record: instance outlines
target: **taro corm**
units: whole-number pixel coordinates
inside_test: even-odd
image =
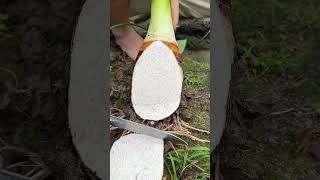
[[[183,73],[181,65],[181,58],[179,52],[174,30],[172,23],[171,7],[170,0],[152,0],[151,7],[151,18],[146,37],[138,55],[132,78],[132,87],[131,98],[133,107],[136,113],[143,119],[158,121],[168,117],[176,111],[180,103],[183,79]]]

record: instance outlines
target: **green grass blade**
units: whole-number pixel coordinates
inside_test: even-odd
[[[188,157],[187,158],[188,154],[186,153],[184,153],[183,160],[183,167],[182,165],[183,169],[186,165]]]
[[[191,147],[190,150],[193,151],[205,151],[210,152],[210,149],[208,147],[202,146],[193,146],[195,147]]]
[[[199,159],[197,160],[201,159],[210,158],[210,154],[207,152],[199,152],[201,153],[196,153],[190,156],[189,158],[192,159]]]
[[[177,172],[175,164],[173,158],[171,154],[167,154],[169,155],[169,159],[170,159],[173,171],[174,176],[174,180],[178,180],[177,176]]]

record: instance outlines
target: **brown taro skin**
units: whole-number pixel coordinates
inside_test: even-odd
[[[179,64],[180,66],[182,62],[181,54],[180,56],[179,50],[177,44],[171,42],[161,41],[163,43],[172,51],[176,58]],[[136,59],[137,61],[141,55],[146,48],[151,45],[154,41],[148,41],[144,42],[140,49]]]

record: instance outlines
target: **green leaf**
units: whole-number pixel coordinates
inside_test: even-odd
[[[145,38],[147,34],[147,31],[141,31],[143,32],[139,32],[139,35],[143,38]]]
[[[143,27],[137,24],[133,23],[122,23],[120,24],[116,24],[110,27],[110,29],[121,28],[129,26],[135,26],[140,28],[146,31],[148,30]]]
[[[179,52],[181,55],[183,53],[187,43],[187,39],[182,39],[184,40],[177,40],[177,41]]]

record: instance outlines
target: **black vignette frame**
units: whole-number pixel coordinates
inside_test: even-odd
[[[215,173],[217,166],[214,165],[219,162],[219,154],[216,150],[223,135],[226,123],[229,118],[233,118],[232,110],[234,107],[234,103],[232,98],[235,94],[232,88],[232,80],[237,77],[233,77],[233,73],[236,69],[237,55],[236,40],[234,34],[234,25],[232,19],[231,4],[231,0],[211,0],[211,24],[210,45],[211,46],[210,57],[211,66],[210,67],[210,93],[211,99],[210,103],[211,135],[211,151],[210,155],[211,159],[211,177],[215,177]]]

